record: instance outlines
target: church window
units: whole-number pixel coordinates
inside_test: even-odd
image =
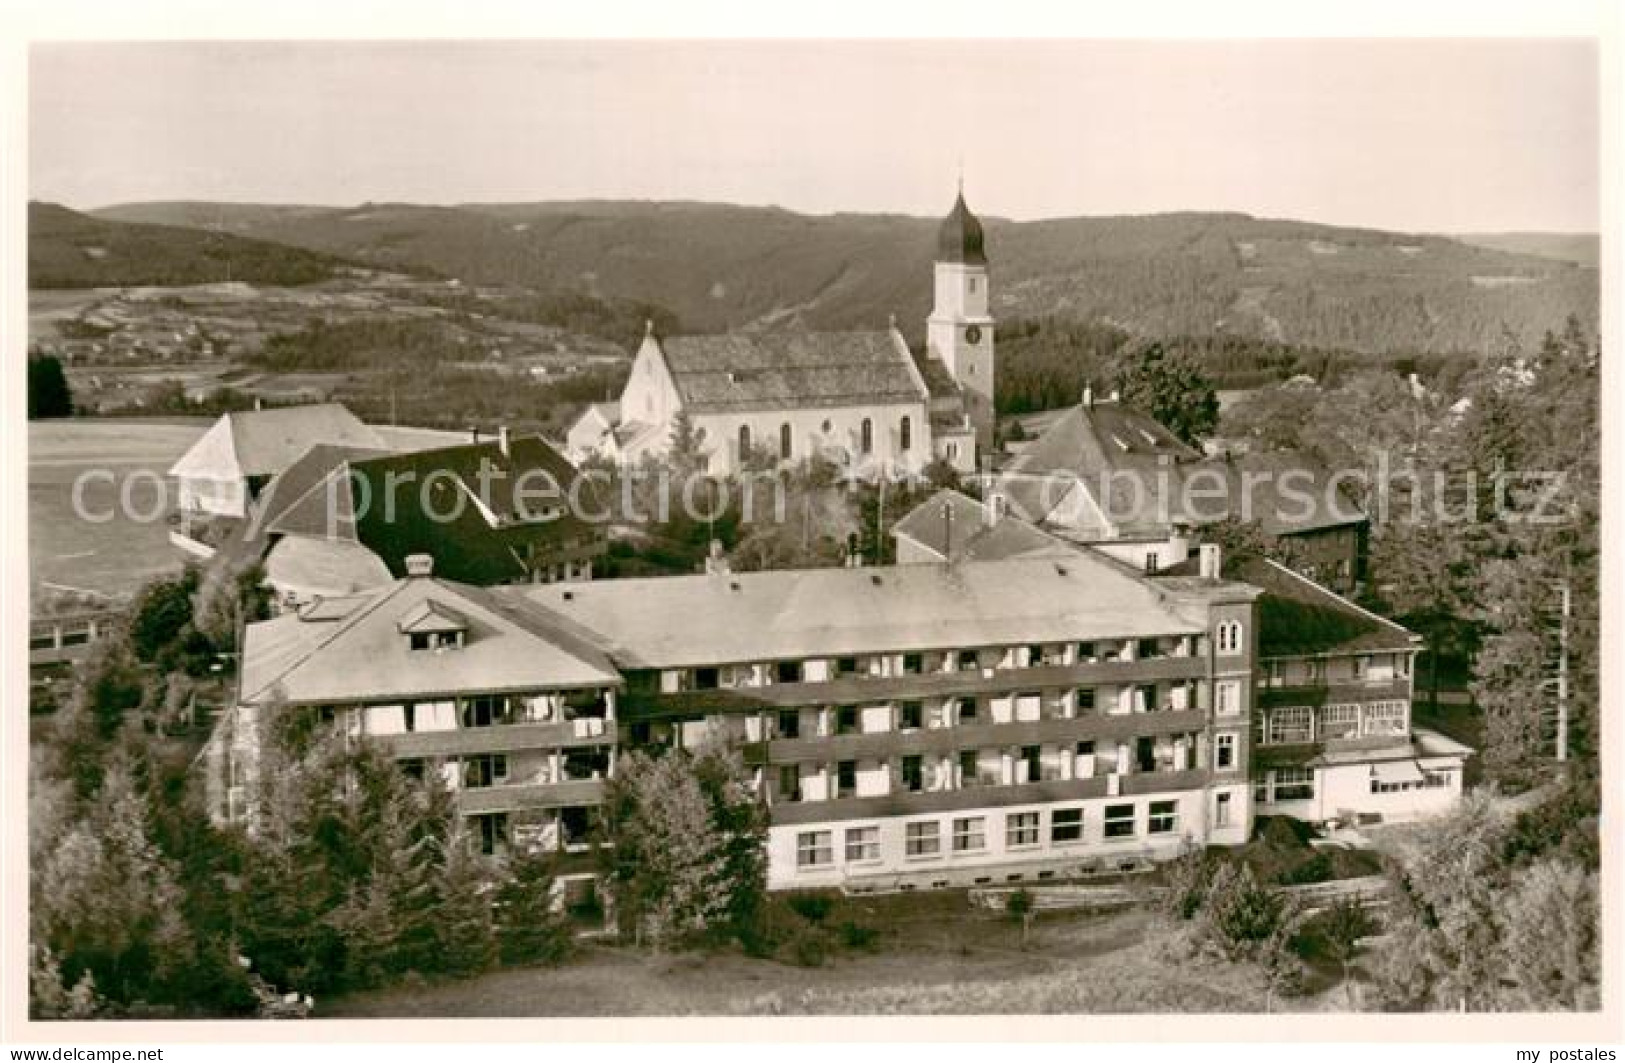
[[[971,293],[975,293],[977,289],[977,279],[972,276],[969,280],[969,290]]]
[[[783,423],[780,428],[779,439],[780,458],[787,460],[792,457],[792,429],[788,423]]]
[[[748,456],[751,446],[751,439],[750,430],[748,425],[741,425],[738,432],[738,444],[739,454],[741,458]]]
[[[900,446],[901,450],[906,451],[910,450],[912,441],[911,436],[911,420],[908,416],[904,416],[901,420],[900,425]]]
[[[864,418],[861,424],[861,449],[862,453],[867,454],[872,453],[873,447],[873,427],[871,418]]]

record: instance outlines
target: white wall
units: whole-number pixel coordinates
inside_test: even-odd
[[[879,885],[903,875],[927,883],[936,878],[994,873],[1027,865],[1056,866],[1098,860],[1138,858],[1166,859],[1178,855],[1187,845],[1209,839],[1218,844],[1239,844],[1245,840],[1249,825],[1244,787],[1227,788],[1232,794],[1232,828],[1214,831],[1210,822],[1212,795],[1202,789],[1150,795],[1010,806],[793,825],[776,825],[769,829],[769,888],[776,889],[827,887],[845,883]],[[846,828],[879,826],[881,855],[878,861],[849,864],[844,857]],[[797,869],[798,835],[810,831],[830,831],[833,862],[826,867]],[[940,841],[939,853],[931,856],[907,856],[905,823],[937,821]],[[1013,849],[1006,846],[1006,816],[1026,812],[1039,812],[1039,844]],[[969,817],[983,817],[986,848],[980,853],[953,853],[953,821]],[[1051,815],[1056,808],[1084,809],[1083,836],[1080,842],[1051,843]],[[1136,832],[1133,837],[1107,840],[1102,835],[1106,805],[1136,805]],[[1151,801],[1175,800],[1179,820],[1172,834],[1149,834],[1147,816]]]

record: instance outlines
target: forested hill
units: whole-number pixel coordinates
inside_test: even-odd
[[[103,219],[48,203],[29,203],[28,272],[31,289],[146,285],[169,286],[234,281],[296,286],[328,279],[345,263],[332,254],[313,249],[297,248],[236,234],[200,231],[196,228]]]
[[[1015,221],[986,218],[998,315],[1007,318],[1063,317],[1103,320],[1144,336],[1235,335],[1315,347],[1377,352],[1482,350],[1500,343],[1509,332],[1529,345],[1572,313],[1591,329],[1597,321],[1598,272],[1582,265],[1449,239],[1211,213]],[[514,283],[638,300],[670,308],[690,331],[775,327],[839,328],[876,327],[893,312],[910,334],[922,331],[929,304],[936,219],[885,215],[806,216],[778,209],[706,204],[587,202],[442,207],[389,204],[342,208],[184,203],[133,204],[96,212],[105,219],[215,228],[378,265],[419,267],[480,283]]]

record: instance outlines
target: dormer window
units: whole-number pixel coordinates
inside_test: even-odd
[[[413,652],[444,651],[463,647],[467,641],[468,623],[461,614],[433,600],[425,600],[407,612],[398,622],[398,630],[407,638],[409,647]]]

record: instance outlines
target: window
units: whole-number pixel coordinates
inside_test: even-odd
[[[1037,845],[1039,841],[1040,812],[1025,812],[1006,815],[1006,848],[1016,848]]]
[[[1306,743],[1313,740],[1312,709],[1306,706],[1289,706],[1276,709],[1270,714],[1266,741],[1272,744]]]
[[[749,425],[740,425],[738,432],[738,442],[739,456],[742,460],[749,455],[751,448],[751,435]]]
[[[908,653],[903,655],[902,666],[904,675],[918,675],[924,672],[924,655],[920,653]]]
[[[796,765],[781,765],[779,769],[778,796],[787,801],[794,802],[801,800],[800,781],[800,768]]]
[[[1218,735],[1216,739],[1215,752],[1215,768],[1221,770],[1226,770],[1235,768],[1236,740],[1236,735],[1227,733]]]
[[[968,280],[968,291],[974,294],[977,290],[977,279],[971,276]]]
[[[901,767],[901,780],[904,790],[911,792],[920,792],[923,788],[923,757],[919,755],[907,755],[902,758]]]
[[[508,840],[508,816],[504,813],[478,815],[473,818],[477,821],[479,829],[479,850],[486,855],[493,855],[505,850]]]
[[[1360,729],[1360,709],[1358,704],[1329,704],[1320,709],[1321,714],[1319,731],[1322,737],[1330,738],[1347,737],[1357,737]]]
[[[856,787],[857,761],[840,761],[837,766],[837,797],[849,797],[855,795]]]
[[[780,683],[799,683],[803,681],[804,670],[802,662],[798,660],[777,662],[775,670],[776,681]]]
[[[981,852],[986,848],[985,833],[985,819],[981,817],[967,817],[953,820],[953,837],[952,841],[953,851],[957,853]]]
[[[1144,570],[1146,574],[1155,574],[1159,571],[1160,565],[1160,559],[1157,551],[1148,551],[1144,558]]]
[[[1083,809],[1079,808],[1055,809],[1051,816],[1051,842],[1059,844],[1083,841]]]
[[[1215,712],[1220,715],[1232,715],[1241,711],[1241,690],[1239,681],[1233,680],[1215,681],[1214,688]]]
[[[978,762],[979,758],[977,750],[963,750],[958,755],[960,780],[961,786],[975,785],[978,778]]]
[[[858,723],[859,717],[857,708],[853,706],[839,706],[836,711],[836,735],[843,735],[852,734],[858,732]]]
[[[865,417],[861,423],[860,433],[861,437],[861,453],[870,454],[873,450],[873,429],[872,420]]]
[[[977,650],[960,650],[957,655],[959,671],[975,671],[979,669],[979,659]]]
[[[899,429],[900,449],[905,452],[911,450],[912,440],[911,419],[907,416],[903,416],[900,422]]]
[[[1367,676],[1370,663],[1370,658],[1366,656],[1355,656],[1352,662],[1354,680],[1364,680]]]
[[[905,823],[905,854],[910,857],[919,857],[934,856],[940,853],[940,837],[939,824],[934,821]]]
[[[1235,621],[1227,621],[1218,625],[1216,632],[1216,638],[1217,652],[1222,655],[1234,655],[1242,652],[1242,627],[1240,623]]]
[[[1095,687],[1081,687],[1076,690],[1076,707],[1078,715],[1091,714],[1097,710]]]
[[[858,659],[853,656],[836,658],[835,669],[837,677],[850,677],[858,674]]]
[[[799,711],[794,709],[780,710],[777,715],[777,733],[780,738],[791,739],[798,738],[800,733],[800,720]]]
[[[1272,773],[1274,797],[1274,801],[1307,800],[1314,798],[1314,769],[1305,767],[1276,768]]]
[[[1394,673],[1397,678],[1405,678],[1409,676],[1411,671],[1411,659],[1410,654],[1394,654]]]
[[[506,754],[486,754],[466,758],[463,763],[463,785],[470,789],[494,786],[506,780],[509,771]]]
[[[1214,825],[1218,828],[1226,828],[1231,825],[1232,803],[1232,795],[1228,793],[1218,793],[1215,798]]]
[[[849,863],[856,863],[876,861],[880,859],[879,826],[848,828],[845,837],[845,860]]]
[[[828,866],[833,863],[831,831],[806,831],[798,834],[797,847],[797,868],[810,868]]]
[[[1363,733],[1368,736],[1373,735],[1403,735],[1406,729],[1407,703],[1401,700],[1390,700],[1367,703],[1365,710]]]
[[[1077,649],[1077,658],[1079,662],[1086,663],[1093,663],[1097,658],[1097,651],[1096,644],[1092,641],[1078,642]]]
[[[978,715],[978,703],[974,697],[959,698],[957,716],[960,726],[976,724]]]
[[[693,673],[695,690],[706,690],[717,689],[720,685],[720,669],[713,667],[696,668]]]
[[[1108,805],[1104,811],[1103,830],[1104,837],[1108,839],[1131,837],[1135,836],[1135,806],[1131,804]]]
[[[923,703],[918,701],[906,701],[900,704],[899,715],[899,730],[905,730],[920,729],[923,725]]]
[[[1148,834],[1168,834],[1176,831],[1178,818],[1177,811],[1177,802],[1172,800],[1150,802],[1148,816]]]
[[[511,705],[507,696],[477,696],[466,700],[463,705],[462,714],[462,723],[464,727],[486,727],[512,722]]]
[[[959,453],[958,448],[958,444],[954,442],[948,442],[945,447],[946,458],[951,462],[957,459]]]
[[[779,442],[780,458],[786,460],[790,459],[792,455],[792,428],[787,422],[781,425],[779,436]]]
[[[1077,756],[1093,756],[1096,751],[1096,744],[1094,740],[1082,740],[1077,742],[1075,751]]]

